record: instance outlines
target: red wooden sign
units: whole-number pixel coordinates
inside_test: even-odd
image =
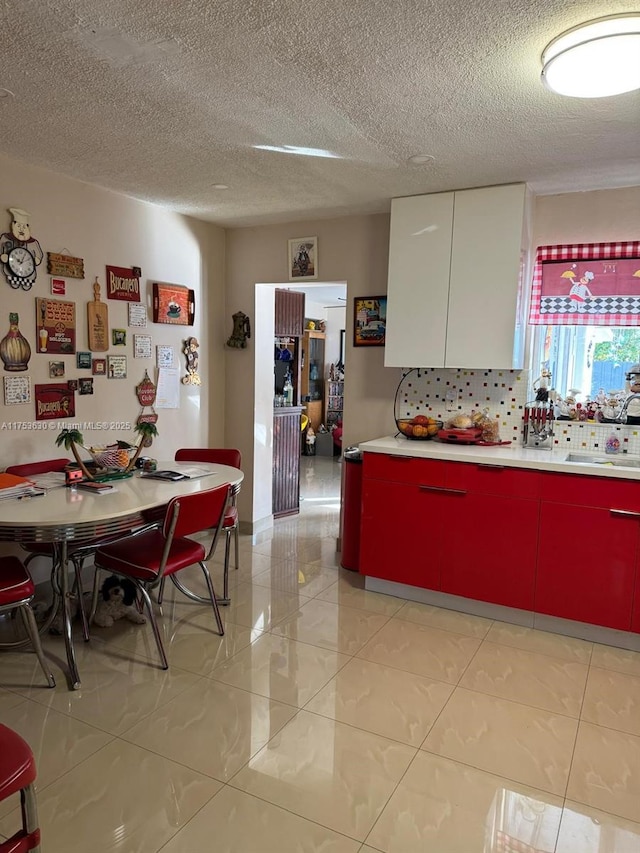
[[[149,377],[147,371],[146,371],[143,379],[136,388],[136,392],[139,402],[142,407],[146,407],[153,406],[156,396],[156,387]]]
[[[35,394],[36,420],[60,420],[75,416],[75,400],[74,391],[70,390],[67,383],[34,385]]]
[[[139,277],[133,269],[122,268],[113,266],[106,266],[106,287],[108,299],[132,302],[141,302]]]

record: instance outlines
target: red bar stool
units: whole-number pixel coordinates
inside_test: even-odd
[[[0,853],[27,853],[27,851],[40,851],[40,833],[34,785],[36,777],[36,768],[33,754],[28,744],[13,730],[0,724],[0,800],[4,800],[16,793],[20,793],[22,816],[22,829],[5,841],[0,843]]]
[[[19,609],[23,617],[27,631],[43,671],[51,688],[55,687],[54,677],[48,668],[42,649],[36,621],[31,605],[35,590],[35,586],[28,571],[19,558],[12,556],[0,557],[0,613]]]

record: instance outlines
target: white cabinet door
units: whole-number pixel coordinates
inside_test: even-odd
[[[454,200],[453,192],[392,199],[385,349],[385,367],[444,367],[448,303],[451,242]]]
[[[521,280],[523,225],[528,194],[524,183],[462,191],[455,194],[453,234],[445,363],[448,367],[487,368],[522,368],[520,351],[514,356],[514,344],[516,337],[516,319],[519,303],[519,284]]]

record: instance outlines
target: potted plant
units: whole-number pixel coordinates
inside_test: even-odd
[[[64,445],[64,448],[71,451],[76,462],[82,471],[85,478],[89,480],[94,480],[93,476],[89,472],[80,456],[77,446],[83,446],[83,436],[81,432],[77,430],[63,429],[56,438],[56,446]]]
[[[143,448],[151,445],[153,438],[157,436],[158,432],[155,423],[145,422],[141,422],[136,424],[134,431],[138,433],[139,437],[135,452],[125,470],[126,474],[134,468]]]

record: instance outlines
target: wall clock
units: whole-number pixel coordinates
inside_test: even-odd
[[[7,281],[12,288],[28,290],[33,286],[37,276],[37,269],[43,258],[43,253],[38,241],[30,235],[29,215],[26,211],[12,207],[9,211],[12,215],[11,231],[0,234],[0,258]]]

